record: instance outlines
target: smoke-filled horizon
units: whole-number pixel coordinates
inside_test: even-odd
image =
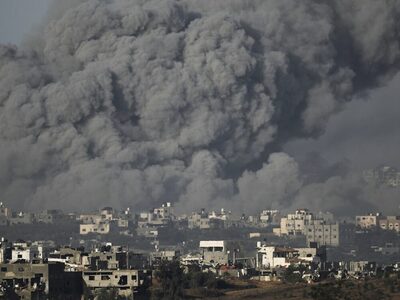
[[[173,1],[76,0],[55,2],[39,30],[24,41],[21,47],[0,44],[0,198],[15,209],[61,208],[68,210],[95,209],[104,205],[120,208],[146,209],[166,201],[172,202],[183,211],[202,208],[224,208],[248,212],[270,208],[286,210],[300,207],[346,214],[376,208],[391,211],[396,208],[397,191],[365,186],[359,177],[342,165],[323,165],[316,156],[312,163],[322,175],[312,179],[295,159],[283,151],[284,145],[300,138],[315,138],[324,132],[328,120],[354,98],[385,83],[398,72],[400,58],[399,37],[400,4],[397,0],[375,1],[341,1],[189,0]]]

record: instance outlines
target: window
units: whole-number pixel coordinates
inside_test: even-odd
[[[7,267],[1,267],[1,272],[7,272]]]
[[[127,275],[122,275],[119,280],[118,283],[118,285],[127,285],[127,281],[128,281]]]
[[[22,258],[22,254],[18,254],[17,256],[18,258]]]
[[[84,228],[83,227],[82,232],[86,232],[86,229]]]
[[[110,280],[110,277],[107,275],[102,275],[101,278],[101,280]]]
[[[135,281],[137,280],[137,276],[136,275],[132,275],[131,278],[134,282]]]
[[[90,275],[89,278],[90,281],[94,281],[95,280],[95,276],[94,275]]]

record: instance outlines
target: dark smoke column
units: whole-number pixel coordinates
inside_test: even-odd
[[[164,201],[178,202],[182,209],[226,206],[250,210],[271,206],[278,208],[290,207],[303,184],[297,163],[285,153],[276,153],[284,142],[299,136],[316,136],[323,131],[327,120],[358,92],[377,84],[396,70],[399,61],[398,24],[400,3],[396,1],[297,1],[166,1],[88,0],[54,5],[43,32],[25,50],[3,45],[0,50],[0,197],[12,205],[27,208],[54,207],[68,209],[97,208],[103,205],[142,208]]]

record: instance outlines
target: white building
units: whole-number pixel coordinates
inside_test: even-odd
[[[292,262],[298,255],[298,251],[292,248],[284,247],[271,246],[261,245],[261,243],[258,243],[257,248],[256,263],[256,267],[260,269],[272,269],[278,267],[288,267]]]
[[[293,264],[302,264],[317,263],[321,261],[321,260],[317,253],[317,248],[297,248],[283,247],[263,245],[258,241],[257,246],[256,267],[260,269],[272,269],[278,267],[287,267]]]
[[[208,214],[208,218],[211,219],[217,219],[223,221],[225,221],[229,219],[231,215],[231,212],[226,212],[224,208],[221,208],[220,212],[213,211]]]
[[[22,243],[14,243],[12,247],[11,254],[11,262],[15,262],[21,260],[23,260],[27,262],[31,262],[35,260],[41,260],[43,257],[43,251],[42,247],[38,246],[29,245],[24,242],[20,242]]]

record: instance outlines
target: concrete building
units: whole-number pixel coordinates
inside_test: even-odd
[[[230,263],[235,261],[235,257],[237,254],[237,250],[231,245],[226,241],[220,240],[201,241],[199,246],[202,257],[204,263],[209,264],[213,264],[226,265]]]
[[[287,217],[282,217],[280,223],[280,228],[273,228],[273,233],[279,236],[288,235],[299,235],[304,234],[304,230],[305,226],[309,221],[313,220],[313,214],[306,209],[299,209],[293,214],[288,214]]]
[[[3,202],[0,202],[0,215],[1,217],[10,218],[12,215],[12,211],[8,208],[5,206]]]
[[[45,210],[38,213],[35,213],[33,217],[34,217],[34,222],[38,223],[49,224],[53,224],[64,219],[64,215],[62,211],[58,210]]]
[[[188,218],[188,228],[191,229],[209,229],[224,228],[224,223],[232,220],[226,215],[221,215],[214,212],[210,214],[208,214],[203,208],[200,213],[196,212],[192,213]]]
[[[280,228],[274,228],[273,233],[278,236],[290,235],[289,236],[301,235],[305,236],[308,244],[314,242],[321,246],[325,245],[332,246],[339,246],[339,224],[334,222],[332,214],[328,213],[318,213],[319,217],[316,217],[306,209],[299,209],[293,214],[289,214],[285,217],[281,218]],[[326,214],[327,220],[320,218]]]
[[[83,293],[82,277],[80,272],[65,272],[63,264],[58,263],[40,264],[19,263],[15,264],[0,264],[0,281],[1,285],[14,288],[15,293],[22,299],[37,299],[47,295],[47,299],[79,299]]]
[[[153,213],[155,218],[158,219],[166,220],[171,221],[175,218],[174,213],[174,209],[170,202],[167,202],[163,204],[160,206],[162,207],[154,208]]]
[[[134,270],[102,270],[100,271],[84,271],[82,274],[83,280],[87,288],[94,293],[99,290],[104,289],[118,289],[118,296],[128,297],[132,297],[135,291],[148,286],[150,282],[151,278],[150,274],[144,271]]]
[[[281,218],[279,210],[264,210],[260,213],[259,218],[259,219],[261,226],[275,225],[280,224]]]
[[[113,208],[109,207],[105,207],[100,210],[100,216],[101,216],[103,221],[107,220],[108,221],[112,221],[114,218],[114,212]]]
[[[259,242],[257,243],[256,266],[259,269],[272,269],[278,267],[287,267],[293,264],[309,264],[313,263],[315,264],[319,263],[325,259],[325,255],[324,248],[309,247],[303,248],[299,248],[283,247],[266,245]]]
[[[224,208],[221,208],[220,212],[212,211],[208,214],[208,218],[210,219],[214,219],[218,220],[225,221],[229,219],[230,219],[232,213],[231,212],[231,211],[226,212]]]
[[[97,214],[81,214],[80,216],[79,214],[78,221],[79,221],[83,224],[98,224],[104,221],[101,215]]]
[[[398,232],[400,232],[400,216],[388,216],[385,218],[381,218],[379,221],[379,227],[384,230],[392,230]]]
[[[110,224],[108,223],[95,223],[93,224],[80,224],[80,234],[82,235],[86,235],[90,233],[101,234],[109,234],[110,232]]]
[[[363,229],[367,229],[376,228],[378,225],[379,227],[379,221],[384,217],[379,213],[369,213],[368,215],[356,216],[356,226]]]
[[[88,255],[91,270],[108,270],[127,269],[128,265],[128,252],[121,247],[108,245],[102,247],[102,248],[92,252]]]
[[[32,213],[19,212],[19,213],[13,214],[9,219],[9,223],[10,225],[23,224],[32,224],[34,219],[34,217]]]
[[[89,266],[88,254],[83,252],[84,251],[67,247],[63,247],[58,250],[49,253],[48,258],[48,262],[57,262],[65,264],[66,269],[73,270],[82,270]]]
[[[260,269],[272,269],[278,267],[287,267],[293,263],[294,259],[298,257],[298,251],[292,248],[286,247],[282,247],[261,245],[259,242],[257,246],[256,263],[256,267]]]
[[[161,227],[169,226],[175,219],[174,210],[170,202],[168,202],[159,207],[154,209],[148,212],[142,212],[139,214],[137,222],[138,228]]]
[[[170,261],[179,260],[180,256],[180,251],[178,250],[162,250],[160,251],[156,251],[151,253],[150,256],[150,263],[152,266],[156,266],[160,264],[161,262],[166,261]]]
[[[158,228],[152,227],[138,227],[136,230],[136,234],[139,236],[144,237],[148,239],[155,239],[158,237],[159,233],[159,232]]]
[[[12,244],[11,253],[11,262],[23,261],[28,262],[39,261],[43,259],[43,248],[40,246],[36,245],[32,245],[22,241],[20,242],[16,242]]]
[[[306,237],[307,244],[316,243],[320,246],[339,246],[339,223],[327,223],[323,220],[313,220],[304,226],[304,230]]]

